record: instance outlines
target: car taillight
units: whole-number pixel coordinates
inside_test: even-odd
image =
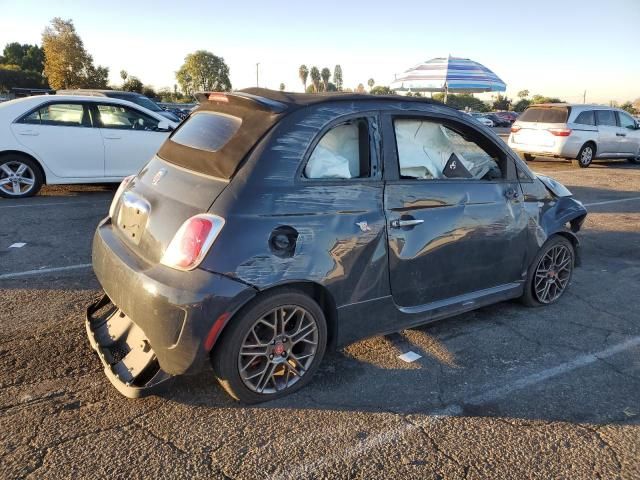
[[[563,128],[549,128],[548,130],[552,135],[557,136],[566,137],[570,135],[572,131],[571,129]]]
[[[522,128],[519,126],[512,126],[510,130],[512,133],[516,133]]]
[[[124,178],[120,184],[115,194],[109,209],[109,217],[112,218],[114,217],[115,211],[116,206],[119,199],[122,194],[131,181],[135,178],[135,175],[131,175]]]
[[[163,265],[180,270],[191,270],[195,268],[199,265],[209,249],[224,226],[225,220],[219,216],[208,214],[201,214],[192,217],[184,222],[175,235],[166,250],[161,260]]]

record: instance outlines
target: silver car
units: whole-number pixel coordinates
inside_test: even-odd
[[[548,104],[539,104],[527,108],[512,126],[508,144],[511,148],[524,156],[525,160],[530,161],[537,156],[544,156],[570,159],[582,168],[588,167],[595,158],[626,158],[633,163],[640,163],[640,124],[626,112],[619,109],[596,105]]]

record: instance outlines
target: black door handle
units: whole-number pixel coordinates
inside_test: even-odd
[[[616,133],[616,136],[624,137],[627,135],[624,133]]]
[[[515,200],[519,198],[519,194],[517,190],[514,188],[509,188],[505,190],[504,195],[507,199],[511,200]]]

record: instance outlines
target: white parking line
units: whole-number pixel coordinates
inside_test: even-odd
[[[28,276],[51,273],[67,271],[88,268],[92,266],[92,264],[81,264],[59,267],[45,268],[39,269],[13,273],[5,274],[0,275],[0,280],[13,279]]]
[[[606,201],[596,202],[585,204],[583,205],[586,207],[602,205],[617,203],[630,201],[639,200],[640,200],[640,197],[631,197],[629,198],[620,199],[614,200],[610,200]]]
[[[590,354],[585,354],[560,365],[527,375],[508,384],[495,388],[491,388],[481,393],[462,400],[462,404],[482,405],[506,397],[510,394],[527,387],[535,385],[555,377],[589,365],[601,359],[607,358],[635,347],[640,346],[640,336],[636,336],[598,352]],[[339,461],[347,462],[385,445],[397,443],[401,437],[427,425],[418,425],[411,423],[406,423],[398,427],[384,431],[367,439],[355,446],[348,448],[338,457],[323,457],[311,463],[295,465],[277,478],[288,479],[297,479],[316,474],[318,470],[332,465]],[[434,412],[427,418],[426,423],[432,423],[447,417],[462,413],[462,408],[458,405],[453,405]]]
[[[85,205],[89,204],[97,206],[102,206],[102,204],[94,202],[85,201],[77,202],[68,201],[66,202],[61,202],[39,203],[33,203],[14,205],[0,205],[0,209],[22,208],[31,207],[57,206],[62,205]]]

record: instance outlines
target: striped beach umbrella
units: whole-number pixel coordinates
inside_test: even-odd
[[[427,92],[462,93],[476,93],[506,91],[506,85],[496,74],[482,64],[468,59],[448,56],[444,58],[435,58],[420,64],[398,76],[391,85],[392,89],[398,91]]]

